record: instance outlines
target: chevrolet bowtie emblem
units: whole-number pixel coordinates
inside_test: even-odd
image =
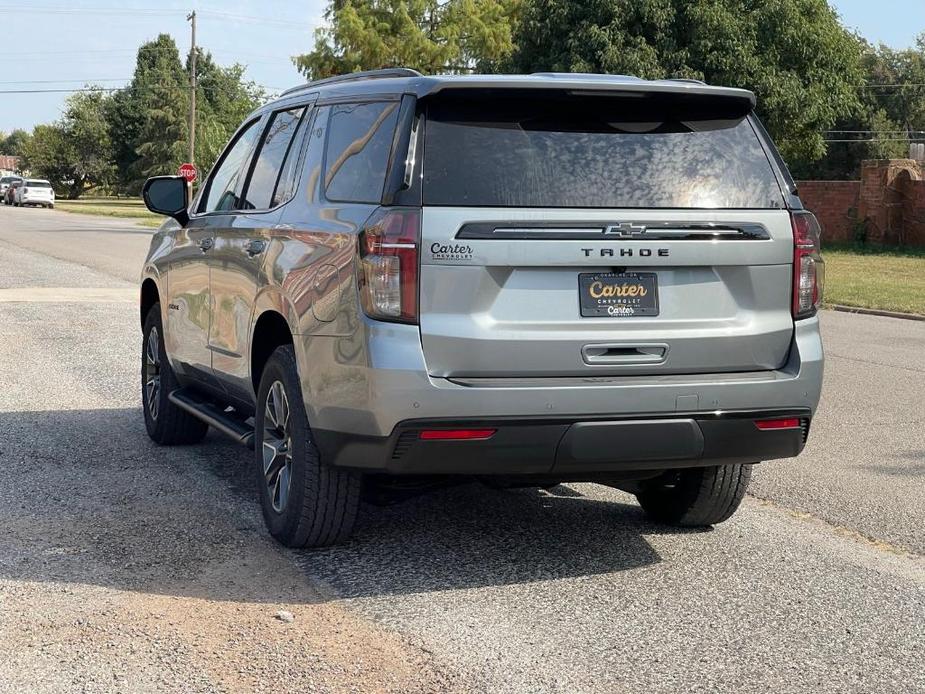
[[[638,236],[644,234],[648,228],[644,225],[627,222],[623,222],[616,224],[607,226],[604,230],[604,235],[611,235],[627,237],[630,236]]]

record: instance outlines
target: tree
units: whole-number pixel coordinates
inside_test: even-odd
[[[560,71],[622,73],[653,79],[679,77],[702,79],[708,83],[749,88],[758,96],[758,112],[774,137],[785,158],[791,161],[817,161],[826,151],[823,133],[839,120],[858,114],[861,108],[857,87],[862,81],[860,39],[843,28],[825,0],[534,0],[528,7],[515,38],[516,48],[509,65],[518,71]]]
[[[174,173],[185,160],[187,151],[189,95],[187,85],[187,76],[180,61],[179,52],[172,37],[162,33],[156,40],[142,46],[139,50],[135,74],[131,85],[141,117],[138,125],[135,151],[138,157],[133,168],[139,176],[138,183],[150,176]]]
[[[112,138],[112,159],[117,172],[116,181],[118,189],[128,194],[137,194],[146,178],[152,175],[172,174],[188,157],[189,62],[184,66],[175,42],[169,35],[163,34],[139,47],[133,79],[127,87],[115,93],[107,106],[105,116]],[[244,67],[237,65],[222,67],[216,64],[209,53],[199,48],[197,55],[197,113],[196,162],[203,171],[207,171],[246,115],[261,103],[265,95],[257,86],[244,80]]]
[[[48,179],[59,194],[71,198],[78,196],[81,184],[77,182],[73,165],[74,153],[66,132],[60,123],[42,124],[35,126],[32,135],[23,152],[23,168],[29,170],[32,175]]]
[[[154,40],[143,44],[138,51],[133,79],[127,87],[115,93],[104,112],[113,141],[112,156],[117,172],[116,186],[124,193],[137,194],[148,175],[172,174],[185,159],[188,128],[188,93],[187,80],[176,44],[170,35],[161,34]]]
[[[361,70],[397,66],[411,67],[425,73],[464,72],[476,69],[491,69],[513,50],[512,35],[524,0],[335,0],[328,5],[325,15],[326,25],[316,31],[314,51],[293,58],[297,68],[311,80]]]
[[[838,121],[831,133],[827,154],[820,162],[806,162],[794,169],[795,176],[807,178],[857,179],[859,175],[861,162],[866,159],[902,158],[908,156],[910,141],[925,141],[925,40],[925,33],[918,37],[916,49],[894,50],[884,45],[874,46],[865,43],[862,64],[865,76],[859,90],[861,109],[857,115]]]
[[[108,125],[105,118],[106,102],[110,97],[100,89],[87,92],[78,92],[68,98],[61,126],[68,140],[72,155],[72,163],[75,181],[79,187],[74,190],[75,198],[87,185],[100,186],[110,183],[114,169],[112,162],[111,140]]]
[[[260,105],[266,97],[265,92],[254,83],[244,80],[244,67],[237,64],[227,67],[218,66],[209,53],[199,49],[197,57],[197,130],[195,160],[202,171],[209,170],[232,135],[249,113]]]
[[[31,136],[27,131],[20,129],[14,129],[10,134],[4,137],[0,136],[0,154],[15,156],[22,156],[24,148]]]
[[[59,192],[72,199],[79,197],[86,187],[106,184],[110,179],[113,169],[111,162],[109,133],[103,114],[105,101],[108,97],[100,90],[72,94],[66,101],[64,115],[60,120],[52,124],[36,126],[23,148],[24,168],[28,168],[33,174],[48,179]]]

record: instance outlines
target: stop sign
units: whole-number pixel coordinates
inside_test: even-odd
[[[194,182],[197,178],[197,170],[194,164],[190,163],[183,163],[178,170],[178,175],[184,178],[189,183]]]

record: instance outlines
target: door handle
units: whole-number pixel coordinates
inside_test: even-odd
[[[595,344],[585,345],[581,350],[583,361],[589,365],[612,365],[659,364],[666,361],[669,349],[668,345],[663,343],[649,344],[636,344],[615,343],[611,344]]]
[[[252,239],[246,244],[245,249],[246,252],[250,257],[254,257],[264,251],[266,247],[265,241],[258,239]]]
[[[197,243],[198,246],[203,253],[213,248],[214,244],[214,239],[211,237],[205,237],[200,239]]]

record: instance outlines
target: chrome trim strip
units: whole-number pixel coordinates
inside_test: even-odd
[[[769,231],[763,224],[752,222],[696,223],[680,223],[676,221],[630,222],[592,224],[558,223],[539,224],[532,226],[514,226],[500,222],[475,222],[464,224],[456,235],[456,239],[487,240],[565,240],[624,241],[669,240],[767,240],[771,238]],[[621,226],[639,228],[626,233],[617,233],[612,230]]]

